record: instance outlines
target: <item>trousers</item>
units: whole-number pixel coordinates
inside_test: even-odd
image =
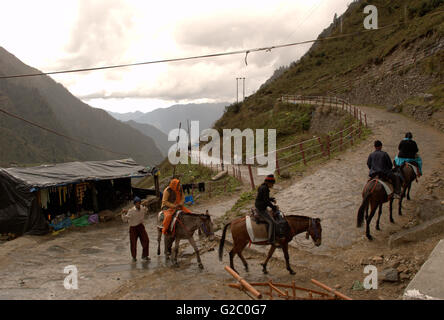
[[[270,243],[273,243],[275,240],[275,222],[273,218],[269,215],[267,211],[262,211],[258,209],[258,212],[261,217],[262,218],[267,222],[268,226],[268,238]]]
[[[134,259],[136,259],[137,247],[137,239],[140,238],[140,240],[143,250],[142,257],[148,257],[149,253],[149,238],[145,228],[143,224],[138,224],[140,225],[130,227],[129,231],[130,237],[130,244],[131,254]]]

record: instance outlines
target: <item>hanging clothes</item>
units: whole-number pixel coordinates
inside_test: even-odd
[[[49,194],[48,189],[42,189],[38,192],[40,193],[41,207],[45,209],[48,209],[49,198]]]

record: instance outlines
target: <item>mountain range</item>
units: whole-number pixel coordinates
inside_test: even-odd
[[[142,165],[154,165],[160,163],[164,158],[163,154],[151,138],[129,125],[113,118],[106,111],[90,107],[74,96],[64,87],[46,75],[20,78],[0,79],[0,108],[6,111],[54,131],[61,135],[56,135],[0,112],[0,166],[8,166],[12,163],[20,165],[34,165],[44,163],[51,163],[75,161],[120,159],[131,157]],[[25,64],[12,54],[0,46],[0,76],[35,73],[41,72]],[[97,146],[96,148],[64,138],[61,134]]]
[[[182,128],[187,129],[187,121],[199,121],[199,127],[200,131],[209,128],[223,115],[225,108],[229,103],[225,102],[220,103],[211,103],[189,104],[179,104],[166,108],[159,108],[147,113],[136,112],[126,113],[122,113],[108,112],[114,117],[119,120],[124,121],[132,120],[136,122],[152,125],[167,135],[173,129],[178,128],[180,122]]]

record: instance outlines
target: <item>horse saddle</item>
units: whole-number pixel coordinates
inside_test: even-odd
[[[417,162],[413,161],[408,161],[404,162],[404,165],[407,165],[411,167],[417,177],[419,176],[418,171],[419,173],[419,166]]]
[[[381,179],[377,174],[374,178],[369,179],[368,183],[371,181],[376,181],[380,184],[381,184],[385,191],[386,191],[388,197],[392,195],[394,191],[393,184],[387,180],[383,179],[385,180]]]
[[[169,227],[169,232],[173,232],[176,224],[181,213],[182,215],[183,211],[181,210],[177,210],[173,215],[173,217]],[[163,228],[164,214],[163,210],[159,212],[158,217],[158,228],[162,229]]]
[[[260,224],[267,224],[267,223],[259,213],[257,209],[258,208],[251,208],[251,213],[249,215],[255,223]],[[267,210],[268,214],[270,214],[271,217],[272,215],[272,213],[271,212]]]

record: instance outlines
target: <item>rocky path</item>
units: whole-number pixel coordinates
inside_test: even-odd
[[[372,136],[360,145],[348,150],[327,163],[310,175],[303,178],[275,195],[281,209],[288,214],[298,214],[321,218],[323,229],[323,246],[316,248],[312,248],[302,239],[297,238],[292,245],[308,245],[313,252],[327,252],[333,249],[349,247],[363,237],[364,229],[356,229],[356,214],[362,200],[361,194],[363,186],[367,180],[368,170],[366,163],[368,154],[373,151],[373,141],[379,138],[383,143],[383,150],[387,151],[393,160],[397,152],[397,148],[406,131],[411,131],[418,144],[424,165],[424,176],[419,180],[425,180],[434,170],[443,169],[444,135],[436,130],[408,119],[404,116],[379,109],[371,108],[361,108],[367,113],[369,125],[373,132]],[[384,204],[383,213],[381,219],[383,232],[398,230],[400,225],[391,225],[388,221],[388,206]],[[377,231],[374,231],[375,217],[372,222],[372,232],[374,236],[378,237]],[[415,197],[417,185],[413,184],[411,196]],[[397,214],[393,216],[395,220],[399,220]],[[397,200],[393,205],[397,208]]]

